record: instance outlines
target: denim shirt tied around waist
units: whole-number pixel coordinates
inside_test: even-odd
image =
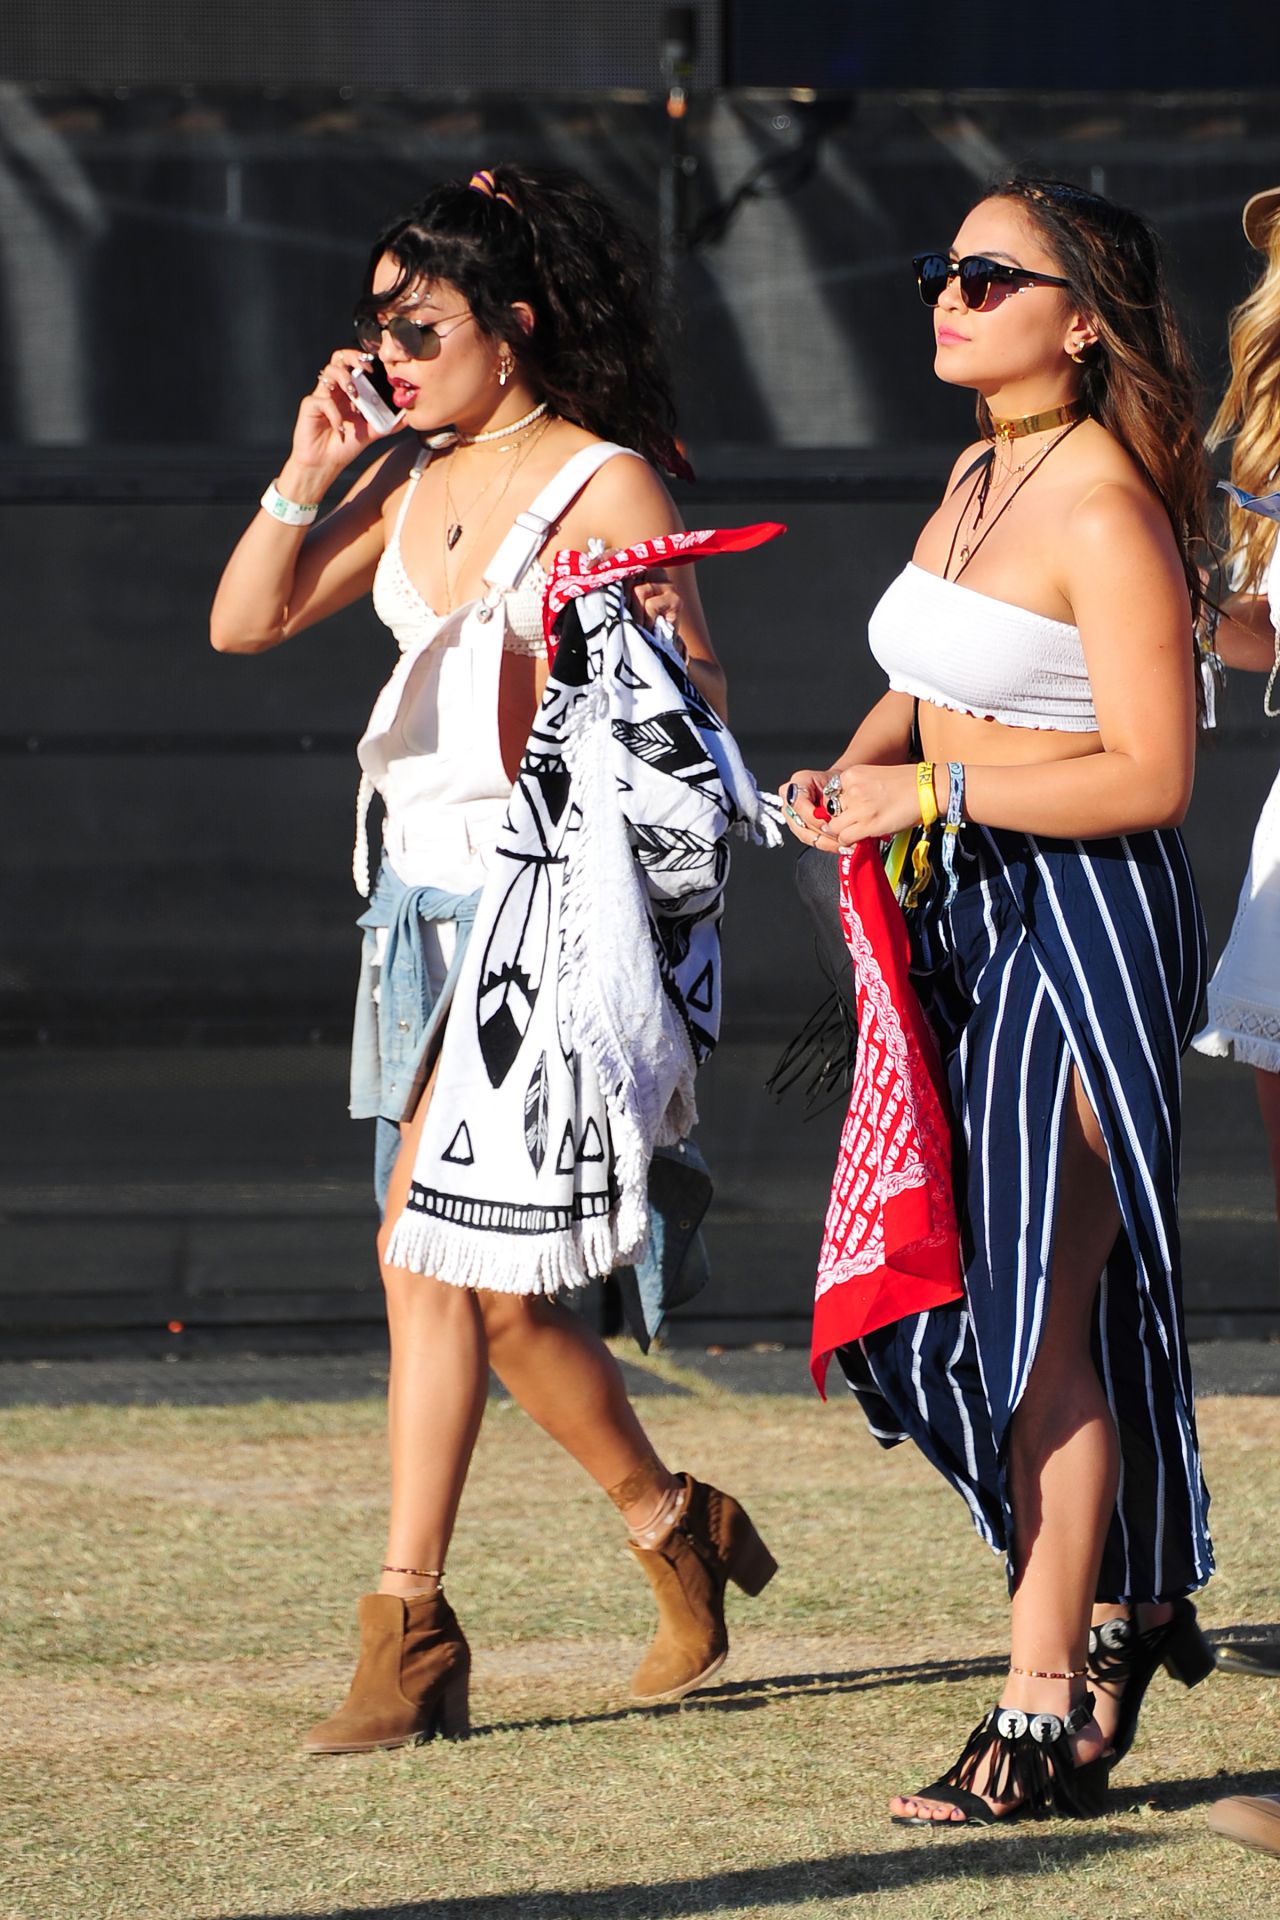
[[[353,1118],[384,1118],[398,1123],[409,1118],[415,1109],[440,1040],[480,896],[478,891],[463,896],[427,886],[407,887],[384,860],[367,907],[356,923],[364,930],[353,1034],[350,1111]],[[428,923],[453,923],[457,930],[456,944],[442,988],[433,995],[421,930]],[[386,944],[379,964],[377,930],[386,928]]]

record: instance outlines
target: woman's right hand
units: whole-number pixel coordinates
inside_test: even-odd
[[[337,475],[367,446],[390,435],[376,433],[356,407],[351,372],[362,365],[363,357],[359,348],[337,348],[318,375],[314,389],[301,401],[295,425],[291,458],[308,471]]]

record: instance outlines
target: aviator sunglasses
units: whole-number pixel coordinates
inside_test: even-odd
[[[915,272],[922,301],[929,307],[935,307],[952,277],[958,278],[961,297],[966,309],[979,310],[985,305],[993,284],[1019,291],[1032,286],[1070,287],[1069,280],[998,262],[981,255],[970,255],[955,262],[945,253],[931,252],[914,257],[912,264]]]
[[[354,327],[356,342],[364,352],[375,354],[379,351],[384,333],[390,336],[403,353],[414,360],[432,360],[440,354],[443,341],[458,328],[450,327],[445,334],[438,331],[442,322],[418,322],[398,313],[381,322],[370,310],[360,310],[355,314]],[[458,316],[442,316],[442,320],[456,320],[458,326],[475,317],[471,312]]]

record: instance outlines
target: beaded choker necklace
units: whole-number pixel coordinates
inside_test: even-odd
[[[1018,438],[1060,426],[1074,425],[1085,417],[1085,408],[1081,402],[1073,401],[1061,406],[1024,416],[999,419],[993,416],[990,422],[995,439],[1006,443]]]
[[[449,425],[424,433],[421,438],[432,451],[443,452],[455,447],[468,447],[509,438],[520,433],[549,412],[548,402],[540,403],[519,419],[505,426],[470,435],[461,434],[455,426]]]
[[[548,404],[544,400],[519,419],[505,426],[472,435],[458,434],[458,443],[463,446],[471,446],[499,440],[519,433],[548,412]]]

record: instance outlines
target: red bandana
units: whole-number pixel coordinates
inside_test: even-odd
[[[544,635],[550,653],[555,619],[570,599],[585,595],[613,582],[638,576],[651,570],[688,563],[706,555],[744,551],[765,543],[786,531],[781,523],[756,523],[745,527],[688,531],[654,537],[614,553],[597,563],[578,550],[561,550],[553,556],[550,579],[544,602]]]
[[[909,943],[902,913],[887,881],[877,841],[867,839],[841,855],[841,920],[856,974],[858,1045],[853,1084],[833,1181],[818,1269],[810,1367],[822,1397],[829,1357],[836,1348],[899,1318],[962,1297],[961,1264],[951,1178],[949,1129],[938,1049],[908,978]]]

